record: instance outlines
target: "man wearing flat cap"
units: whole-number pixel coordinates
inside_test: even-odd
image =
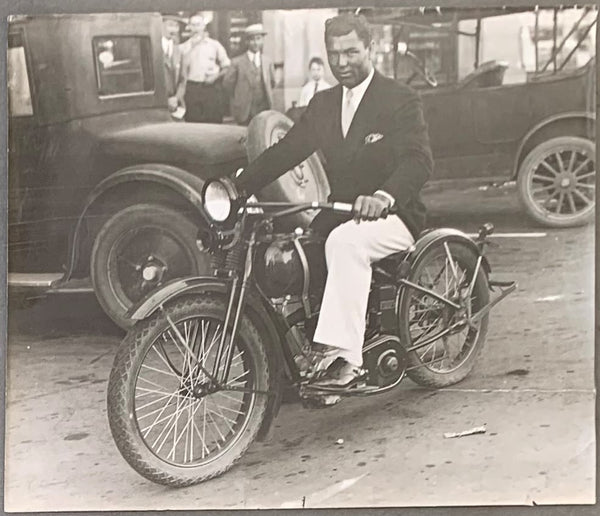
[[[247,51],[233,59],[231,65],[224,78],[223,84],[230,97],[230,104],[231,114],[239,125],[247,125],[255,115],[272,107],[272,89],[275,83],[273,65],[270,59],[262,53],[265,33],[262,24],[252,24],[245,29],[244,35]]]

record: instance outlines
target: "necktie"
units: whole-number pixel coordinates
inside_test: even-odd
[[[254,63],[257,68],[260,68],[261,65],[260,60],[260,56],[258,52],[254,54]]]
[[[318,81],[315,81],[314,91],[313,92],[313,96],[317,93],[318,89]]]
[[[341,120],[342,132],[345,139],[346,136],[352,121],[354,115],[355,109],[354,103],[352,102],[353,94],[352,90],[346,90],[346,98],[344,102],[342,107]]]

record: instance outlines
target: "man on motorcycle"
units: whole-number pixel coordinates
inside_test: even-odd
[[[326,373],[315,383],[321,386],[350,387],[362,377],[362,351],[372,263],[411,246],[424,224],[425,210],[419,192],[431,173],[433,162],[419,96],[411,89],[379,74],[372,65],[371,55],[374,45],[366,19],[361,15],[343,14],[327,20],[325,27],[325,40],[330,67],[339,84],[314,96],[301,118],[280,141],[252,162],[236,180],[237,186],[249,193],[254,193],[300,163],[317,150],[321,150],[331,190],[330,201],[351,202],[354,206],[354,219],[321,212],[310,225],[319,232],[329,233],[325,246],[328,274],[318,322],[314,337],[315,346],[325,358]],[[396,215],[385,216],[393,208]]]

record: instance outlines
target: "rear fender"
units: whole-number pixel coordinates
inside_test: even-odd
[[[467,248],[471,249],[477,257],[481,254],[475,241],[463,232],[459,230],[451,228],[440,228],[428,232],[416,241],[412,249],[407,257],[408,263],[412,266],[422,259],[426,252],[437,245],[442,245],[446,242],[451,243],[451,242],[463,244]],[[487,259],[483,254],[482,266],[487,276],[491,272],[491,268]]]
[[[412,249],[410,249],[406,259],[409,265],[409,269],[406,274],[410,274],[410,269],[418,264],[419,261],[423,259],[428,252],[436,246],[442,245],[445,243],[458,243],[463,245],[472,251],[475,256],[482,256],[482,261],[481,265],[486,276],[489,277],[491,268],[486,257],[480,253],[479,249],[474,241],[467,235],[461,231],[451,228],[441,228],[430,231],[417,240]],[[396,317],[398,317],[398,312],[405,296],[409,293],[407,288],[400,288],[396,300]]]
[[[246,294],[245,312],[262,336],[267,348],[268,365],[271,372],[272,390],[277,394],[269,398],[264,419],[256,439],[264,440],[267,436],[272,423],[278,412],[281,404],[282,382],[285,364],[282,348],[284,337],[279,333],[272,317],[261,298],[251,291]],[[210,293],[221,295],[226,299],[230,290],[231,280],[206,276],[197,276],[171,280],[159,289],[151,293],[129,310],[128,317],[136,321],[145,319],[151,315],[158,309],[178,297],[195,294]]]
[[[158,164],[145,164],[125,168],[112,174],[99,183],[87,197],[72,234],[68,264],[64,280],[69,280],[77,266],[82,243],[82,232],[83,222],[93,207],[112,194],[118,195],[119,190],[123,185],[135,183],[142,185],[150,183],[161,186],[180,196],[192,205],[204,220],[209,221],[208,217],[203,207],[201,195],[204,180],[182,169],[168,165]]]

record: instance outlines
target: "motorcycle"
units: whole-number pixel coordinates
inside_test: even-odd
[[[308,229],[298,228],[290,233],[277,233],[277,220],[309,210],[328,210],[344,214],[352,213],[352,205],[344,203],[307,203],[251,202],[240,196],[231,180],[224,178],[207,182],[203,191],[203,208],[210,225],[198,238],[198,247],[211,252],[214,276],[175,279],[147,296],[128,313],[135,322],[118,349],[109,379],[107,401],[109,422],[113,438],[122,456],[139,474],[156,483],[176,487],[189,486],[223,474],[237,462],[255,439],[264,439],[278,411],[284,389],[293,389],[307,407],[328,407],[343,398],[378,395],[396,387],[407,376],[419,385],[439,389],[462,381],[472,369],[485,343],[490,310],[516,288],[516,283],[490,280],[490,266],[484,254],[494,226],[485,223],[474,240],[457,229],[436,229],[423,232],[412,247],[373,264],[363,351],[365,378],[350,387],[320,387],[312,382],[321,374],[311,346],[326,275],[322,237]]]

